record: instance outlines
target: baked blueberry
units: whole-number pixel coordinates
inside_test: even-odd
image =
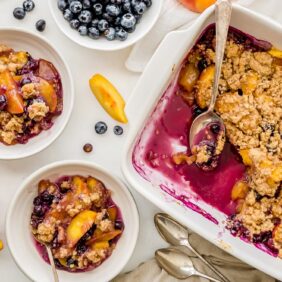
[[[18,7],[14,9],[13,14],[15,18],[21,20],[22,18],[23,20],[26,14],[25,10],[23,8],[19,7]]]
[[[81,25],[80,24],[79,20],[75,19],[74,19],[70,21],[70,24],[71,28],[75,29],[79,29],[77,28]]]
[[[104,20],[106,19],[101,19],[100,21],[99,19],[98,25],[98,29],[102,32],[103,32],[107,29],[109,28],[109,24],[108,21]]]
[[[63,11],[67,8],[68,4],[66,0],[58,0],[57,4],[59,9],[62,11]]]
[[[84,10],[79,14],[78,19],[81,23],[87,24],[91,22],[92,20],[92,16],[91,12],[87,10]]]
[[[41,32],[43,32],[45,30],[46,26],[46,21],[42,19],[41,19],[37,21],[36,24],[36,29]]]
[[[122,28],[117,28],[116,31],[116,38],[121,41],[125,41],[127,39],[128,35],[128,33]]]
[[[23,9],[27,12],[29,12],[33,10],[35,6],[35,5],[33,1],[34,0],[25,0],[23,3]]]
[[[64,12],[63,17],[64,15],[65,20],[70,21],[72,20],[74,16],[72,12],[71,13],[70,9],[66,9]]]
[[[88,36],[93,39],[98,39],[100,36],[100,32],[98,28],[96,27],[91,27],[89,28],[88,29]]]
[[[122,15],[121,24],[121,26],[125,28],[125,29],[129,29],[133,28],[136,24],[136,20],[133,14],[129,13]]]
[[[111,28],[106,29],[104,33],[105,36],[107,40],[112,41],[116,38],[115,37],[116,33],[114,28],[113,27],[109,27]]]
[[[122,135],[123,133],[123,128],[120,126],[115,126],[114,129],[114,134],[118,135]]]
[[[82,8],[82,3],[79,1],[74,1],[70,4],[69,9],[70,9],[72,13],[76,14],[81,12],[83,7]]]
[[[81,36],[85,36],[89,33],[88,32],[87,26],[83,25],[80,25],[78,28],[78,32],[79,32]]]
[[[106,133],[106,132],[108,128],[105,122],[99,121],[101,122],[97,122],[95,126],[95,130],[97,134],[102,134]]]
[[[4,109],[7,105],[7,100],[5,95],[0,95],[0,109],[1,111],[4,110]]]

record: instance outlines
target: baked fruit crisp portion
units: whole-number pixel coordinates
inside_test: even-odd
[[[43,59],[36,60],[32,58],[30,54],[24,51],[15,51],[11,48],[5,45],[0,45],[0,142],[6,145],[23,144],[27,142],[31,138],[37,135],[43,130],[49,129],[53,124],[53,118],[61,114],[63,107],[62,87],[60,76],[53,64]]]
[[[38,241],[50,245],[56,264],[58,268],[73,272],[90,270],[98,266],[111,255],[119,238],[124,230],[124,226],[119,209],[112,201],[110,191],[98,180],[92,177],[72,176],[65,176],[52,183],[50,180],[41,180],[38,185],[38,195],[34,200],[34,205],[30,223],[33,235],[37,238]],[[37,246],[43,258],[48,262],[48,257],[45,248],[37,242]]]
[[[244,237],[255,243],[262,243],[282,258],[282,193],[281,189],[282,173],[282,52],[272,47],[269,43],[255,39],[233,28],[230,28],[221,75],[219,90],[219,94],[216,105],[216,112],[223,119],[226,129],[227,142],[231,143],[242,157],[242,161],[247,168],[245,178],[240,180],[234,185],[231,197],[237,204],[237,212],[228,221],[228,227],[234,235]],[[194,107],[194,112],[200,113],[206,110],[209,105],[215,68],[214,64],[215,56],[215,27],[210,27],[199,40],[186,59],[179,76],[180,94],[189,106]],[[182,157],[181,161],[196,162],[202,152],[198,151],[192,156]],[[209,158],[204,161],[209,165]],[[178,162],[177,156],[172,157]]]

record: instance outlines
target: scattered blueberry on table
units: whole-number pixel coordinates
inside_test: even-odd
[[[34,9],[35,5],[33,1],[31,0],[25,0],[23,3],[23,8],[26,12],[30,12]]]
[[[24,9],[20,7],[18,7],[14,9],[13,14],[15,18],[20,20],[24,19],[25,15],[26,15],[26,13]]]
[[[105,122],[99,121],[101,122],[97,122],[95,125],[95,129],[96,133],[102,135],[100,134],[105,134],[108,128]]]
[[[46,21],[42,19],[41,19],[37,21],[36,24],[36,29],[41,32],[43,32],[45,30],[46,26]]]
[[[118,135],[118,136],[123,134],[123,128],[122,127],[117,125],[117,126],[114,127],[114,134]]]
[[[141,21],[143,14],[152,6],[152,0],[58,0],[57,2],[58,8],[62,11],[64,19],[68,21],[71,27],[79,32],[80,35],[89,37],[96,40],[104,36],[108,41],[118,40],[123,41],[127,39],[129,33],[134,32],[137,24]]]

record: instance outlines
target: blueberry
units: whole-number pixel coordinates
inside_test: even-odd
[[[197,106],[195,108],[194,106],[192,110],[193,116],[193,117],[197,117],[198,116],[204,112],[204,110],[203,110]]]
[[[116,38],[121,41],[123,41],[127,39],[128,35],[128,33],[122,28],[120,28],[116,30]]]
[[[76,0],[68,0],[68,4],[70,4],[75,1],[78,1]]]
[[[64,15],[65,20],[70,21],[72,20],[74,16],[72,12],[71,13],[70,9],[66,9],[64,12],[63,17]]]
[[[51,205],[53,201],[54,197],[54,195],[49,194],[48,191],[44,191],[40,196],[42,202],[47,203],[45,204]]]
[[[42,19],[41,19],[37,21],[36,24],[36,29],[41,32],[43,32],[45,30],[46,26],[46,21]]]
[[[34,198],[33,203],[35,206],[41,205],[42,203],[41,197],[39,196],[38,196]]]
[[[152,0],[143,0],[143,1],[147,7],[148,8],[152,6]]]
[[[126,28],[126,31],[129,33],[131,33],[135,31],[136,27],[136,25],[134,25],[134,26],[130,28]]]
[[[87,26],[83,25],[82,25],[78,27],[78,32],[79,32],[81,36],[86,36],[88,33]]]
[[[26,14],[25,10],[23,8],[19,7],[18,7],[14,9],[13,14],[15,18],[21,20],[22,18],[23,20]]]
[[[136,20],[132,13],[127,13],[122,16],[121,22],[121,26],[127,29],[130,29],[134,27],[136,23]]]
[[[131,7],[131,6],[130,2],[125,2],[127,3],[124,3],[122,7],[125,12],[131,13],[132,12]]]
[[[0,111],[4,110],[7,105],[7,100],[5,95],[0,95]]]
[[[215,123],[216,124],[212,124],[210,128],[211,132],[215,134],[218,134],[219,133],[221,128],[220,125]]]
[[[121,17],[116,17],[115,21],[114,22],[115,27],[116,26],[120,26],[121,21]]]
[[[98,19],[94,19],[93,21],[92,19],[91,26],[92,27],[96,27],[97,29],[99,20]]]
[[[115,229],[120,230],[122,230],[124,227],[124,225],[122,221],[115,221]]]
[[[138,14],[140,15],[144,14],[145,10],[146,12],[147,7],[144,2],[140,2],[136,4],[133,6],[134,11]]]
[[[20,85],[23,86],[26,84],[28,84],[32,82],[30,78],[28,77],[23,77],[20,82]]]
[[[207,69],[208,64],[207,60],[204,58],[203,58],[200,60],[199,61],[197,65],[198,68],[201,73],[206,67]]]
[[[107,126],[105,122],[101,122],[101,121],[97,123],[96,122],[95,129],[96,133],[98,134],[102,134],[106,133],[108,127]]]
[[[98,3],[97,3],[93,5],[93,10],[95,14],[96,16],[97,14],[97,16],[102,14],[103,12],[103,8],[102,4]]]
[[[123,133],[123,128],[120,126],[115,126],[114,129],[114,134],[118,135],[122,135]]]
[[[29,12],[33,10],[35,6],[34,2],[31,0],[25,0],[23,3],[23,9],[27,12]]]
[[[115,4],[110,4],[106,6],[106,11],[110,16],[117,17],[120,13],[121,12],[119,6],[118,6]]]
[[[59,9],[62,11],[64,11],[66,9],[68,4],[67,4],[66,0],[58,0],[57,4]]]
[[[92,20],[92,16],[91,12],[87,10],[84,10],[79,14],[78,19],[81,23],[87,24],[91,22]]]
[[[104,33],[105,37],[108,41],[113,41],[115,38],[116,33],[114,28],[113,27],[109,27],[111,28],[106,29]]]
[[[73,268],[71,267],[77,266],[77,260],[76,260],[71,257],[70,256],[67,260],[67,263],[68,267]]]
[[[88,247],[84,244],[79,244],[78,242],[76,249],[78,255],[81,255],[86,252],[87,248]]]
[[[98,29],[102,32],[103,32],[107,29],[109,28],[109,24],[108,21],[104,20],[106,19],[101,19],[100,21],[99,19],[98,25]]]
[[[119,5],[123,3],[121,2],[124,0],[111,0],[109,1],[113,4]]]
[[[83,9],[89,9],[91,6],[91,1],[89,0],[84,0],[82,1]]]
[[[135,14],[134,16],[136,20],[136,23],[139,23],[141,21],[142,15],[140,14]]]
[[[99,39],[100,35],[100,31],[99,30],[97,27],[91,27],[89,28],[88,29],[88,36],[93,39]]]
[[[75,29],[79,29],[77,28],[81,25],[80,24],[79,20],[75,19],[74,19],[70,21],[70,24],[71,28]]]
[[[107,13],[103,13],[102,18],[103,16],[103,20],[104,19],[108,22],[110,23],[114,21],[114,17],[111,16]]]
[[[76,14],[81,12],[82,10],[82,3],[78,1],[74,1],[70,4],[69,9],[70,9],[72,13]]]
[[[44,213],[48,210],[44,207],[46,206],[38,205],[40,206],[34,206],[33,212],[34,214],[35,215],[39,217],[42,217],[46,214]]]
[[[243,96],[243,92],[242,89],[238,89],[238,92],[237,92],[239,96]]]

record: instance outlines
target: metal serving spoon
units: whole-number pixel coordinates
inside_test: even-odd
[[[53,255],[51,249],[46,243],[41,241],[35,236],[34,235],[35,240],[41,244],[46,248],[48,256],[52,270],[54,281],[55,282],[59,282],[59,279],[58,274],[56,269]]]
[[[163,213],[159,213],[154,216],[154,222],[157,229],[163,239],[169,243],[174,246],[185,246],[191,251],[206,265],[219,277],[225,282],[229,282],[229,280],[219,271],[211,264],[200,254],[190,245],[189,238],[189,233],[187,229],[182,225],[168,215]]]
[[[160,267],[164,269],[169,274],[178,279],[186,279],[192,276],[199,276],[207,279],[208,280],[216,282],[220,282],[220,281],[204,274],[196,270],[191,259],[186,254],[175,248],[171,247],[170,248],[160,249],[155,252],[155,256],[156,260]]]
[[[190,129],[189,137],[190,149],[198,142],[196,137],[209,123],[217,123],[225,132],[225,127],[222,120],[214,111],[215,104],[218,93],[219,80],[220,78],[222,64],[228,31],[229,26],[231,17],[232,9],[232,5],[230,0],[218,0],[215,5],[216,36],[216,52],[215,71],[214,82],[213,86],[211,99],[210,104],[208,110],[200,115],[194,120]]]

